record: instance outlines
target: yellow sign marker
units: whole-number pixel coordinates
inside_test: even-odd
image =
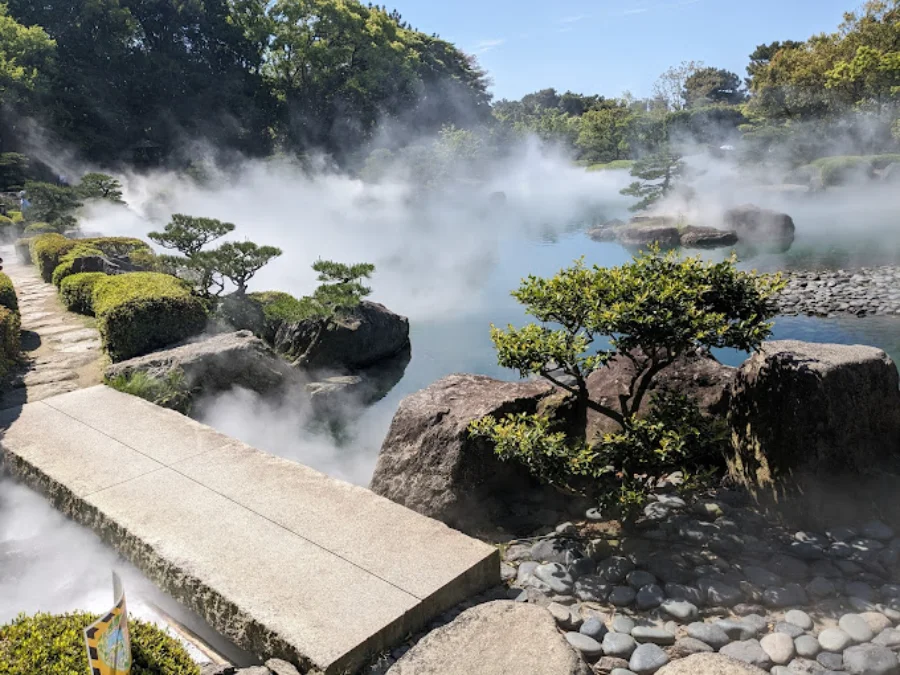
[[[132,662],[130,640],[124,591],[120,578],[113,572],[114,601],[115,605],[107,614],[84,630],[88,657],[90,675],[130,675]]]

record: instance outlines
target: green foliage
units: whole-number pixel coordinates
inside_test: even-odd
[[[97,256],[103,256],[103,252],[98,248],[90,244],[85,244],[79,243],[59,258],[59,263],[54,270],[52,274],[51,280],[54,285],[60,288],[62,281],[67,277],[73,274],[73,269],[76,259]]]
[[[189,258],[197,254],[208,244],[235,230],[235,225],[214,219],[189,216],[182,214],[175,214],[162,232],[150,232],[148,238],[165,248],[179,251],[184,256]]]
[[[93,317],[93,294],[95,285],[108,276],[102,272],[84,272],[67,276],[63,279],[59,285],[61,300],[68,310]]]
[[[900,117],[894,121],[892,125],[891,132],[893,137],[896,141],[900,142]]]
[[[19,153],[12,152],[0,153],[0,191],[16,192],[21,190],[26,180],[29,162],[27,157]],[[2,23],[2,18],[0,18],[0,23]]]
[[[171,409],[186,415],[190,414],[192,405],[193,393],[187,383],[183,372],[179,370],[172,370],[163,378],[154,377],[142,371],[137,371],[106,379],[105,383],[112,388],[124,393],[142,398],[162,407]]]
[[[53,224],[61,220],[60,227],[63,223],[67,225],[72,221],[66,221],[67,217],[71,219],[71,214],[82,205],[75,190],[70,187],[60,186],[48,183],[36,182],[27,182],[25,188],[28,198],[32,202],[28,212],[28,218],[32,221],[41,221]]]
[[[77,241],[69,239],[58,233],[47,233],[30,238],[30,247],[32,260],[37,267],[42,278],[46,282],[51,282],[53,272],[59,263],[62,256],[77,245]]]
[[[226,242],[216,249],[207,253],[211,257],[212,268],[237,287],[237,295],[244,295],[249,281],[257,272],[269,262],[282,254],[281,249],[270,246],[260,246],[252,242]]]
[[[33,89],[42,70],[48,67],[55,45],[41,26],[23,26],[10,15],[6,4],[0,4],[0,94],[7,98],[11,92],[21,94]]]
[[[853,156],[837,156],[817,159],[810,164],[819,171],[823,186],[836,186],[870,177],[874,174],[874,165],[871,157]]]
[[[362,284],[362,280],[370,278],[375,269],[374,265],[363,263],[350,265],[329,261],[320,260],[313,264],[313,270],[317,272],[320,285],[309,299],[307,306],[319,316],[328,319],[345,314],[359,305],[362,299],[371,294],[371,289]]]
[[[580,151],[583,159],[592,162],[606,162],[625,159],[630,149],[630,141],[632,134],[632,126],[635,116],[633,112],[623,105],[607,107],[587,111],[581,119],[580,131],[576,144]]]
[[[9,211],[8,214],[9,218],[15,223],[20,223],[24,221],[23,214],[19,211]]]
[[[35,222],[27,225],[23,230],[23,234],[32,236],[51,233],[62,234],[56,226],[43,222]]]
[[[635,161],[628,159],[624,159],[622,160],[616,160],[604,163],[595,163],[587,166],[587,171],[623,170],[630,170],[633,168]]]
[[[0,626],[0,671],[6,675],[80,675],[88,672],[88,667],[83,630],[100,617],[87,613],[78,612],[61,615],[40,613],[30,617],[22,615],[8,624]],[[179,641],[154,625],[130,617],[129,627],[132,649],[132,675],[199,675],[199,669]]]
[[[4,307],[12,311],[18,311],[19,308],[15,288],[9,276],[4,273],[0,272],[0,306]]]
[[[721,68],[704,67],[696,70],[687,77],[684,83],[685,90],[683,96],[687,106],[692,107],[714,104],[723,104],[736,105],[743,102],[745,96],[740,78],[737,74]]]
[[[317,316],[317,309],[311,303],[309,298],[298,299],[287,293],[275,291],[249,293],[248,298],[260,304],[264,315],[264,325],[262,333],[262,337],[270,343],[274,342],[276,334],[283,324],[296,323]]]
[[[685,166],[680,156],[667,147],[659,153],[645,157],[636,161],[631,170],[631,175],[640,179],[621,191],[622,194],[639,198],[638,202],[630,207],[630,211],[643,211],[671,192],[677,179],[682,175]]]
[[[581,261],[548,279],[530,276],[513,295],[539,323],[504,330],[492,326],[491,334],[501,366],[518,371],[521,376],[540,375],[575,395],[576,404],[575,438],[570,438],[541,416],[522,415],[478,422],[472,431],[495,441],[501,457],[523,460],[539,477],[572,490],[583,478],[596,488],[596,480],[615,480],[621,488],[620,498],[639,499],[641,494],[635,481],[637,475],[663,471],[677,465],[706,463],[719,436],[685,399],[665,394],[651,403],[649,416],[637,417],[642,404],[657,375],[683,355],[702,349],[725,347],[753,351],[769,336],[777,308],[773,299],[783,286],[782,279],[736,270],[734,258],[719,263],[705,262],[699,257],[679,259],[674,252],[662,255],[657,247],[637,255],[631,263],[616,268],[586,267]],[[593,401],[587,388],[587,375],[617,359],[628,359],[634,373],[616,402]],[[583,435],[588,408],[616,422],[622,430],[589,447]],[[555,376],[560,371],[575,380],[572,386]],[[607,338],[607,349],[594,345],[599,338]],[[600,492],[609,493],[608,484]]]
[[[20,316],[18,311],[11,310],[4,306],[0,306],[0,377],[4,377],[18,361],[20,352]],[[2,647],[2,641],[0,641],[0,647]]]
[[[98,319],[98,327],[105,347],[114,363],[173,344],[202,331],[206,327],[207,317],[205,304],[192,294],[188,285],[172,276],[150,272],[138,272],[109,276],[95,284],[93,297],[93,309]]]
[[[78,196],[83,199],[106,200],[115,203],[124,204],[122,197],[121,185],[119,181],[113,177],[102,173],[88,173],[83,176],[79,184],[75,189]]]

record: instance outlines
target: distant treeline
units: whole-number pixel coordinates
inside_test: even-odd
[[[79,158],[101,165],[186,165],[204,140],[225,158],[231,153],[254,157],[325,153],[339,163],[358,167],[373,152],[365,169],[375,175],[400,158],[416,174],[439,180],[443,171],[428,167],[459,155],[475,171],[519,135],[532,134],[566,148],[584,163],[605,163],[653,154],[677,138],[715,146],[742,139],[751,159],[778,156],[798,165],[827,154],[861,154],[896,151],[900,144],[900,0],[869,0],[860,11],[847,14],[837,32],[759,46],[750,56],[746,76],[691,61],[671,68],[658,79],[651,97],[589,95],[545,89],[513,101],[491,101],[486,75],[474,58],[443,39],[415,30],[397,12],[349,0],[9,0],[0,3],[0,154],[19,151],[35,129],[54,146],[72,150]],[[24,158],[9,154],[0,159],[0,173],[7,184],[15,183]],[[411,143],[417,139],[438,135],[437,143]]]

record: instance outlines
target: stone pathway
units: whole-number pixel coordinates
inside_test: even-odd
[[[22,368],[12,375],[0,398],[0,410],[98,384],[102,381],[102,368],[104,361],[99,334],[93,324],[93,320],[68,312],[61,303],[54,285],[43,282],[34,266],[21,264],[11,247],[3,247],[2,252],[4,272],[12,279],[18,298],[22,321],[22,347],[25,359]]]

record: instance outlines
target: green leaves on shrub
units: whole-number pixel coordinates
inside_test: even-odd
[[[62,302],[71,311],[90,316],[94,315],[93,304],[93,293],[95,285],[108,276],[102,272],[89,272],[66,276],[59,285]]]
[[[60,288],[62,281],[73,273],[73,268],[75,261],[79,258],[84,258],[104,255],[101,250],[89,244],[78,244],[61,257],[59,263],[54,270],[51,279],[53,284]]]
[[[0,273],[0,305],[12,311],[18,311],[18,302],[15,289],[11,279],[4,273]]]
[[[62,256],[77,245],[78,241],[69,239],[58,233],[48,233],[33,237],[30,242],[30,246],[33,262],[37,266],[42,279],[46,282],[51,282],[53,272],[58,265]]]
[[[20,339],[20,317],[19,312],[0,306],[0,377],[4,376],[18,360],[21,348]]]
[[[0,672],[4,675],[79,675],[89,672],[85,648],[83,630],[99,617],[88,613],[77,612],[58,616],[40,613],[30,617],[23,615],[0,628]],[[133,658],[132,675],[199,675],[199,668],[179,642],[156,626],[131,618],[129,624]]]
[[[191,293],[190,289],[184,282],[169,275],[150,272],[138,272],[111,276],[96,283],[93,296],[93,309],[98,319],[98,326],[105,348],[114,362],[134,357],[181,341],[204,330],[207,320],[206,307],[202,301]]]
[[[100,173],[88,173],[82,177],[76,189],[76,193],[83,199],[93,199],[106,200],[114,203],[123,204],[121,186],[120,182],[112,176]]]
[[[269,342],[274,342],[276,334],[282,325],[303,321],[317,315],[317,310],[312,304],[309,298],[298,299],[287,293],[276,291],[250,293],[247,297],[261,305],[264,316],[264,325],[262,337]]]

